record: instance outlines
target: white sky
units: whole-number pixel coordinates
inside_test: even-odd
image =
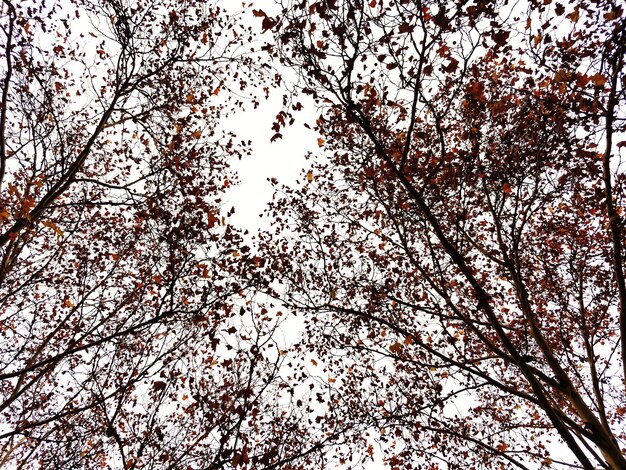
[[[297,100],[303,103],[304,108],[294,113],[295,123],[291,126],[281,129],[282,138],[271,143],[270,138],[276,133],[271,129],[274,118],[282,109],[282,90],[272,90],[268,100],[264,100],[260,91],[259,95],[260,107],[240,112],[225,121],[224,128],[234,131],[237,135],[237,140],[250,140],[252,144],[252,154],[230,162],[233,170],[238,176],[239,184],[232,187],[225,196],[225,209],[235,206],[236,212],[228,221],[237,228],[247,229],[253,234],[259,229],[269,229],[269,219],[259,217],[272,197],[274,190],[267,178],[275,178],[282,184],[293,186],[299,178],[303,182],[309,164],[305,157],[306,153],[320,151],[317,142],[317,134],[303,125],[307,122],[312,128],[318,115],[312,100],[307,96],[300,95]],[[279,15],[280,9],[275,0],[259,0],[247,3],[242,10],[242,4],[237,2],[224,2],[223,7],[242,14],[243,20],[250,20],[258,33],[256,49],[266,42],[272,40],[270,34],[261,30],[261,19],[253,17],[251,13],[252,9],[261,10],[271,16]],[[289,81],[290,70],[280,70],[284,81]]]
[[[299,180],[303,180],[309,164],[305,157],[308,152],[320,151],[317,142],[317,133],[304,127],[304,121],[314,122],[317,115],[312,103],[306,105],[305,109],[295,113],[296,121],[293,125],[281,130],[283,138],[273,142],[269,142],[274,132],[270,129],[274,118],[281,109],[281,99],[278,94],[254,110],[240,112],[226,122],[225,127],[234,131],[240,140],[252,140],[252,155],[231,161],[232,169],[238,174],[239,184],[232,187],[225,196],[225,208],[235,207],[237,212],[229,219],[232,225],[255,232],[260,228],[267,228],[269,220],[258,217],[271,199],[274,191],[268,178],[276,178],[281,183],[293,186]]]

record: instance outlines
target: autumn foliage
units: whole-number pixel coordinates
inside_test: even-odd
[[[159,1],[150,3],[118,1],[16,2],[6,0],[2,5],[2,91],[0,115],[0,314],[0,466],[10,468],[217,468],[274,462],[291,455],[284,436],[279,449],[275,427],[287,424],[277,404],[283,394],[277,371],[282,360],[271,337],[277,321],[254,322],[252,299],[244,293],[242,269],[252,272],[261,265],[249,256],[237,232],[226,221],[229,211],[221,201],[222,193],[236,177],[228,170],[228,161],[250,151],[219,123],[246,102],[252,107],[257,99],[246,90],[251,80],[264,80],[252,58],[242,53],[241,39],[253,30],[240,24],[238,16],[203,1]]]
[[[624,273],[624,174],[626,18],[622,4],[608,1],[308,1],[285,0],[271,8],[198,1],[69,0],[57,2],[3,0],[1,11],[0,213],[0,468],[287,468],[358,468],[367,464],[395,468],[626,468],[626,277]],[[309,98],[317,104],[317,150],[295,188],[274,180],[276,194],[265,215],[272,227],[251,237],[230,224],[226,193],[237,179],[228,162],[254,152],[224,121],[270,95],[283,92],[283,110],[264,124],[273,142],[287,134]]]
[[[373,444],[392,468],[443,468],[523,467],[625,468],[624,431],[626,296],[623,260],[623,174],[620,165],[624,134],[626,22],[622,6],[609,2],[389,2],[285,2],[281,23],[274,28],[277,57],[300,76],[300,92],[315,97],[321,110],[316,129],[323,138],[320,151],[328,162],[313,164],[299,189],[282,188],[282,197],[269,209],[279,228],[265,236],[265,246],[284,285],[284,300],[304,317],[306,333],[300,348],[316,352],[332,380],[327,421],[351,420],[356,429],[349,434],[352,462],[371,456]]]

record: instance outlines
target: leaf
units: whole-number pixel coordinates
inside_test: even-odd
[[[325,141],[323,138],[317,138],[317,141],[318,147],[322,147],[324,145]]]
[[[263,17],[263,18],[267,16],[262,10],[257,10],[253,9],[252,12],[254,17]]]
[[[576,7],[573,12],[566,16],[574,23],[577,23],[579,20],[580,16],[580,12],[578,7]]]
[[[603,87],[607,81],[607,78],[602,75],[603,74],[597,73],[590,77],[591,82],[598,87]]]
[[[588,76],[583,74],[579,74],[577,75],[576,84],[577,86],[582,88],[586,86],[590,81],[591,77]]]
[[[166,383],[163,381],[155,381],[153,384],[153,388],[152,386],[153,391],[157,392],[162,391],[166,389]]]
[[[542,39],[542,35],[540,34],[535,34],[537,35],[533,36],[533,45],[535,48],[540,44]]]
[[[508,183],[504,183],[502,187],[502,191],[506,194],[510,194],[512,191],[511,185]]]
[[[268,16],[267,16],[263,19],[262,26],[263,30],[266,31],[271,29],[278,24],[278,21]]]
[[[64,300],[64,306],[68,308],[73,308],[75,306],[73,302],[68,298]]]
[[[395,343],[389,347],[390,351],[395,354],[401,354],[404,348],[403,344],[399,342],[397,342]]]
[[[496,45],[501,47],[505,45],[510,35],[510,31],[499,30],[498,31],[493,34],[492,33],[492,38],[496,44]]]
[[[62,85],[61,83],[57,81],[54,85],[55,87],[56,92],[58,92],[62,89]]]
[[[475,81],[469,84],[467,90],[471,96],[475,99],[479,101],[481,101],[485,98],[484,93],[484,85],[480,82]]]
[[[414,31],[415,26],[413,26],[406,22],[404,22],[400,25],[399,29],[399,33],[403,34],[408,33],[410,33]]]
[[[457,70],[459,63],[459,61],[453,57],[451,57],[448,64],[442,68],[445,72],[449,73],[453,73]]]
[[[58,237],[62,237],[64,234],[63,230],[58,227],[55,223],[49,220],[44,220],[43,222],[42,220],[42,225],[52,229]]]
[[[207,219],[208,217],[207,225],[209,229],[210,229],[219,224],[219,218],[217,213],[211,210],[208,214]]]
[[[313,180],[313,174],[312,170],[309,170],[307,173],[306,177],[308,182],[311,183]]]
[[[556,83],[561,83],[568,82],[571,76],[571,72],[568,70],[561,68],[556,71],[553,80]]]

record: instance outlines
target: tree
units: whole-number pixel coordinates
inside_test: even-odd
[[[299,189],[283,188],[270,210],[277,227],[262,238],[271,271],[283,284],[279,294],[291,309],[305,316],[305,336],[298,350],[317,355],[328,378],[326,423],[351,422],[350,442],[352,459],[371,457],[377,442],[387,463],[394,468],[413,468],[427,461],[431,468],[536,467],[625,468],[626,291],[624,277],[624,174],[620,164],[624,141],[626,22],[622,5],[611,2],[513,2],[367,1],[284,2],[280,19],[257,12],[277,40],[267,48],[298,76],[296,87],[319,103],[320,159],[308,170]]]
[[[250,151],[229,132],[221,130],[221,119],[257,99],[248,93],[249,83],[272,84],[245,44],[254,33],[232,13],[200,0],[168,1],[85,0],[57,2],[2,1],[2,82],[0,108],[0,325],[0,466],[15,468],[259,468],[290,460],[298,453],[312,454],[310,448],[294,446],[301,432],[288,388],[278,372],[284,360],[273,337],[279,322],[271,305],[260,306],[244,293],[246,276],[262,267],[261,260],[250,255],[238,232],[227,223],[221,195],[235,178],[228,169],[228,161]]]

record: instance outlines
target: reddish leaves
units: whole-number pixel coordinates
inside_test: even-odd
[[[278,23],[277,19],[272,18],[265,14],[265,12],[261,10],[256,10],[252,9],[253,16],[260,18],[263,18],[262,23],[262,27],[263,31],[267,31],[273,29]]]
[[[452,467],[552,465],[551,451],[561,456],[560,447],[543,445],[563,439],[573,458],[563,465],[624,467],[621,399],[624,356],[618,360],[620,321],[623,238],[620,221],[624,176],[614,154],[624,146],[613,139],[624,119],[624,26],[621,9],[609,3],[554,2],[538,0],[521,9],[509,2],[433,5],[400,2],[398,7],[357,5],[329,14],[326,7],[289,1],[276,37],[283,42],[278,57],[294,69],[305,92],[316,98],[322,112],[316,128],[325,142],[324,163],[317,162],[300,188],[284,188],[271,207],[277,225],[264,240],[265,255],[286,292],[283,300],[304,317],[308,335],[298,347],[321,358],[332,378],[328,408],[338,420],[371,429],[370,418],[380,425],[381,452],[390,466],[413,468],[421,465],[420,455],[440,455]],[[369,455],[369,441],[357,432],[347,436],[349,447]],[[540,449],[519,453],[530,441],[542,443]],[[596,461],[583,446],[595,449]]]

